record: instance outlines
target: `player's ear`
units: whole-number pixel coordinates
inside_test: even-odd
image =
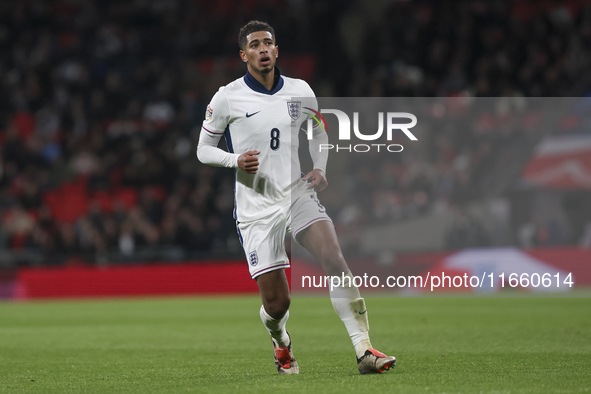
[[[279,53],[279,49],[277,45],[275,47],[276,54],[276,58],[277,58]]]
[[[239,54],[243,62],[247,62],[248,60],[246,54],[247,53],[243,50],[241,50],[240,49]]]

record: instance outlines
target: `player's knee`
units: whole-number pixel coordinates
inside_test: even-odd
[[[268,314],[275,319],[279,319],[283,318],[289,309],[291,301],[290,296],[288,295],[286,296],[276,297],[272,300],[268,300],[265,303],[265,309]]]
[[[339,275],[343,272],[348,271],[347,265],[343,255],[339,246],[337,244],[332,246],[327,246],[323,249],[320,257],[321,263],[327,275]]]

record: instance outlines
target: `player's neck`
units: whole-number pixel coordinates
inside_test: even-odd
[[[268,90],[272,90],[275,80],[275,69],[273,68],[269,73],[263,74],[253,70],[249,67],[248,66],[248,70],[251,75]]]

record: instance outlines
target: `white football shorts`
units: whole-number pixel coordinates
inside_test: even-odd
[[[326,220],[332,222],[325,209],[319,201],[315,191],[311,190],[292,202],[291,207],[287,205],[271,215],[251,222],[237,222],[238,234],[248,262],[250,274],[253,279],[260,275],[271,271],[291,267],[285,248],[285,237],[290,232],[297,243],[297,235],[315,222]]]

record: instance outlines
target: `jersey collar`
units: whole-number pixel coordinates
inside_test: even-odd
[[[282,88],[284,84],[284,80],[281,75],[278,67],[275,66],[274,82],[273,86],[271,90],[269,90],[265,87],[258,81],[247,71],[247,72],[243,79],[248,86],[253,90],[257,92],[269,95],[272,95],[278,92]]]

